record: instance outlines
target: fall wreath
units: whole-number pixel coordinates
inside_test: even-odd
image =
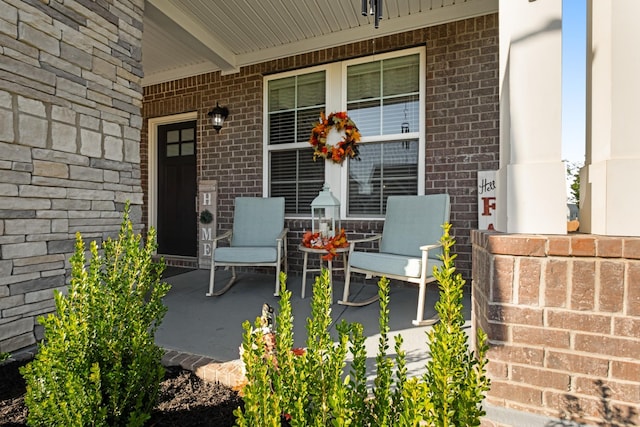
[[[338,235],[331,237],[322,237],[319,232],[313,233],[311,231],[307,231],[304,235],[301,243],[306,247],[314,249],[323,249],[327,251],[326,255],[322,256],[322,260],[331,261],[337,254],[336,249],[341,248],[348,247],[349,243],[346,237],[344,229],[341,229]]]
[[[332,113],[327,116],[322,111],[320,121],[315,124],[312,130],[309,142],[314,147],[314,161],[319,157],[329,159],[336,163],[341,164],[347,157],[359,160],[359,149],[357,145],[361,137],[360,133],[356,125],[345,112],[340,112]],[[339,132],[344,132],[343,138],[334,146],[327,143],[327,136],[333,128]]]

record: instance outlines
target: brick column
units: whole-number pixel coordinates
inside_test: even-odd
[[[555,418],[578,420],[594,425],[604,422],[607,416],[618,417],[607,421],[620,421],[628,417],[629,425],[637,425],[640,421],[637,409],[640,404],[640,290],[640,238],[621,238],[575,234],[562,236],[530,235],[472,231],[473,257],[472,320],[475,328],[481,328],[487,333],[490,345],[488,371],[492,384],[486,400],[487,405]]]

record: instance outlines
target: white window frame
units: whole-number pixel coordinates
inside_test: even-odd
[[[409,139],[418,139],[418,179],[417,194],[422,196],[425,192],[426,102],[426,48],[422,46],[363,57],[266,76],[263,82],[263,154],[263,196],[268,198],[270,185],[269,154],[272,149],[278,150],[302,148],[306,146],[311,149],[307,142],[297,142],[285,144],[278,144],[277,148],[269,147],[268,111],[269,105],[268,93],[269,81],[321,71],[325,71],[326,81],[325,108],[327,113],[341,111],[346,111],[347,99],[347,67],[353,65],[411,55],[418,54],[420,66],[419,75],[419,122],[418,131],[402,134],[385,135],[362,137],[360,143],[365,144],[369,142],[390,141]],[[341,202],[341,220],[368,220],[383,219],[385,215],[363,217],[347,216],[347,204],[348,162],[343,163],[344,167],[329,161],[325,161],[325,180],[329,185],[333,194]],[[287,215],[287,218],[300,218],[300,215]]]

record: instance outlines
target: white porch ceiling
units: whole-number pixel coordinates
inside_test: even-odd
[[[244,66],[348,43],[364,40],[498,11],[498,0],[383,0],[383,18],[378,29],[374,28],[373,17],[361,15],[361,0],[147,0],[145,6],[142,52],[143,56],[144,86],[208,72],[221,71],[226,74],[236,72]]]

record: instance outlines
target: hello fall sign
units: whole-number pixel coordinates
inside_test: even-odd
[[[478,230],[494,230],[496,203],[496,171],[478,171]]]

